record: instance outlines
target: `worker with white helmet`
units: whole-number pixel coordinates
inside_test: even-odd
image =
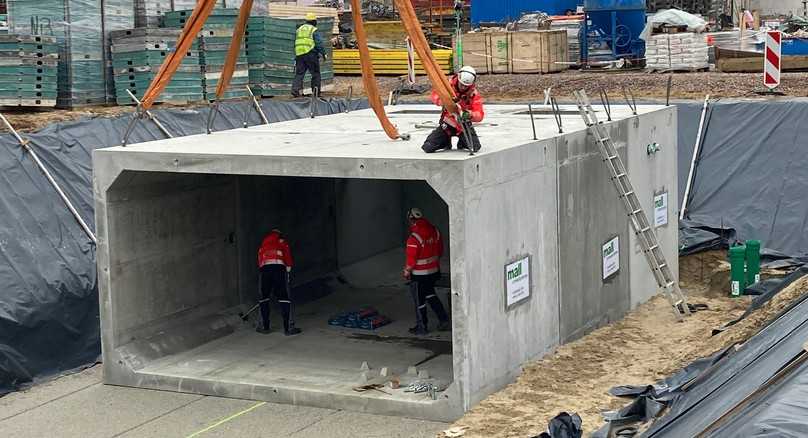
[[[458,149],[469,149],[465,135],[463,135],[464,125],[468,128],[474,151],[481,149],[479,139],[471,124],[481,122],[484,117],[483,100],[476,87],[477,74],[474,68],[469,66],[464,66],[450,81],[456,95],[456,101],[459,111],[460,122],[457,118],[457,115],[449,113],[444,107],[438,127],[427,138],[422,148],[425,152],[430,153],[445,149],[452,149],[452,137],[459,136]],[[431,98],[436,105],[443,105],[437,92],[433,90]]]
[[[297,29],[295,44],[295,52],[296,56],[295,69],[295,75],[293,81],[291,93],[294,97],[299,97],[305,75],[307,71],[311,73],[311,90],[314,95],[319,95],[321,87],[320,57],[326,61],[327,55],[323,41],[317,29],[317,16],[313,13],[306,14],[306,22]]]
[[[410,281],[410,291],[415,305],[416,325],[409,330],[412,334],[423,335],[428,334],[427,303],[431,306],[439,321],[437,328],[442,331],[449,330],[450,326],[448,315],[442,303],[436,294],[435,285],[440,276],[440,258],[443,252],[443,244],[439,230],[426,219],[422,211],[418,208],[411,208],[406,215],[411,228],[405,247],[406,260],[402,275],[405,279]]]

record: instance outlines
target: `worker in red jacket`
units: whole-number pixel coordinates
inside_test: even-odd
[[[477,75],[475,69],[469,66],[465,66],[455,76],[451,78],[450,82],[456,94],[456,102],[460,112],[460,116],[469,128],[469,132],[475,151],[480,149],[479,138],[470,123],[480,123],[484,117],[483,100],[476,87]],[[439,125],[427,138],[422,148],[427,153],[432,153],[444,149],[452,149],[452,137],[459,136],[458,149],[468,149],[467,141],[463,132],[463,126],[458,120],[455,114],[450,114],[444,107]],[[431,98],[433,103],[439,106],[443,105],[437,92],[433,90]]]
[[[406,260],[403,272],[403,277],[410,282],[410,290],[416,309],[416,326],[409,329],[410,333],[421,335],[428,334],[427,302],[428,302],[439,319],[438,330],[443,331],[450,329],[450,322],[446,311],[435,291],[435,284],[440,276],[440,258],[443,252],[443,244],[439,230],[423,217],[422,211],[417,208],[413,208],[408,211],[407,217],[410,224],[410,232],[406,244]]]
[[[258,252],[259,281],[261,296],[259,303],[262,323],[256,330],[260,333],[265,334],[270,332],[269,308],[270,296],[274,296],[278,301],[282,316],[285,335],[289,336],[301,333],[301,329],[294,327],[292,319],[292,305],[289,286],[289,275],[293,266],[292,256],[288,242],[284,239],[280,230],[274,228],[263,240]]]

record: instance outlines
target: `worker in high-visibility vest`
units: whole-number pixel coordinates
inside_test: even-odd
[[[310,72],[311,76],[311,88],[314,95],[319,96],[321,87],[320,56],[324,61],[328,58],[323,41],[317,29],[317,16],[313,13],[306,14],[306,22],[297,29],[295,44],[296,63],[295,68],[295,74],[291,92],[293,97],[300,97],[300,91],[303,85],[303,80],[306,72]]]
[[[440,277],[440,258],[443,253],[443,244],[440,231],[425,218],[422,211],[418,208],[412,208],[408,211],[407,218],[410,224],[410,233],[406,242],[405,254],[406,259],[402,274],[403,278],[410,281],[410,291],[415,305],[416,321],[416,326],[409,329],[410,333],[418,335],[424,335],[428,333],[427,303],[431,306],[439,320],[437,327],[439,331],[449,330],[451,325],[446,311],[435,290],[435,283]]]

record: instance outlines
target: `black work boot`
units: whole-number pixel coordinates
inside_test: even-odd
[[[302,330],[298,328],[294,327],[291,328],[285,331],[285,336],[291,336],[299,334],[303,331]]]
[[[421,336],[422,335],[426,335],[429,333],[427,328],[423,326],[419,325],[414,326],[408,329],[409,333],[414,334],[412,335],[417,335]]]
[[[260,326],[256,328],[256,332],[257,332],[261,334],[268,334],[272,331],[268,328],[265,328]]]

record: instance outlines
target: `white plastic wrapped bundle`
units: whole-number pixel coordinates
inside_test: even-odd
[[[704,35],[692,33],[681,33],[679,34],[661,34],[651,36],[646,42],[646,68],[653,71],[691,71],[709,68],[708,57],[708,47]]]

